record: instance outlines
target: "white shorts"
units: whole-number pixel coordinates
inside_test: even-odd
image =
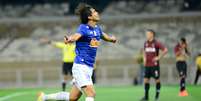
[[[92,78],[93,68],[86,65],[80,64],[78,64],[74,63],[72,68],[73,80],[74,78],[73,82],[76,87],[81,90],[82,87],[88,85],[93,85],[92,79],[91,76]]]

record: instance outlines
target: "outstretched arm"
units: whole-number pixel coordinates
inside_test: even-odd
[[[62,48],[66,45],[62,42],[53,41],[47,38],[48,37],[44,37],[40,39],[40,42],[44,44],[49,44],[57,48]]]
[[[81,38],[82,35],[79,33],[75,33],[75,34],[68,36],[64,36],[64,43],[68,44],[66,43],[72,43],[76,41],[80,38]]]
[[[115,36],[110,36],[105,33],[102,34],[102,39],[109,42],[116,43],[117,40]]]

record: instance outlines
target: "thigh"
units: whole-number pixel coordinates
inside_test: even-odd
[[[160,68],[158,67],[153,67],[152,70],[151,75],[155,80],[159,80],[160,78]]]
[[[144,74],[144,78],[145,78],[149,79],[151,76],[151,69],[150,68],[152,67],[145,67]]]
[[[72,75],[72,71],[73,63],[68,63],[68,65],[67,72],[71,75]]]
[[[187,76],[187,63],[185,61],[183,64],[183,68],[184,76]]]
[[[187,68],[187,64],[186,66],[185,62],[177,62],[176,64],[179,75],[181,77],[185,75],[186,75]]]
[[[68,69],[67,71],[68,65],[68,64],[64,62],[62,66],[62,71],[63,75],[68,75]]]
[[[71,90],[70,93],[70,101],[76,101],[81,97],[82,93],[75,85],[73,85]]]
[[[72,69],[73,63],[64,63],[63,66],[62,71],[64,75],[68,75],[68,74],[72,75]]]
[[[75,80],[75,85],[80,88],[84,87],[82,86],[93,85],[92,79],[91,78],[93,70],[93,68],[89,67],[85,66],[87,65],[74,64],[73,67],[72,71],[73,73],[73,77]]]
[[[199,75],[201,75],[201,69],[197,68],[199,69],[197,70]]]

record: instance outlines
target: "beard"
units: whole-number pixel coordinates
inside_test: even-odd
[[[93,22],[97,22],[101,19],[92,19]]]

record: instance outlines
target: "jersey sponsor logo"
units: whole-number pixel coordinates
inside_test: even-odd
[[[92,40],[90,42],[90,47],[98,47],[100,44],[100,40],[99,42],[96,38],[92,38]]]
[[[156,52],[156,49],[152,47],[146,47],[145,50],[147,52]]]

